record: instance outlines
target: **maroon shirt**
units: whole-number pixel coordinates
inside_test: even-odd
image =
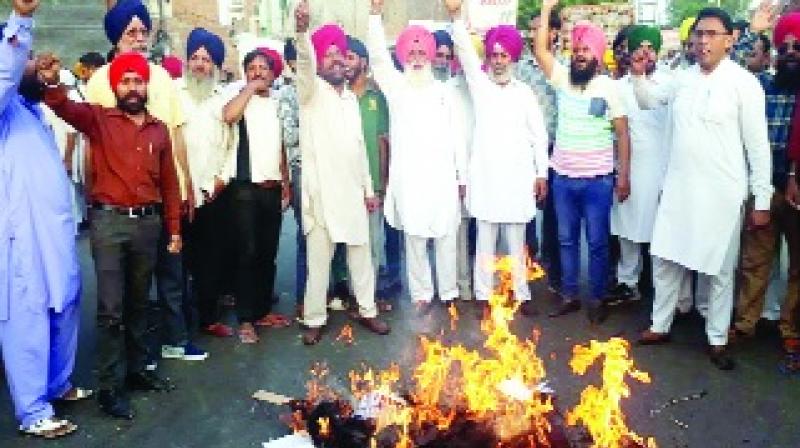
[[[178,235],[180,231],[180,194],[177,174],[173,159],[170,136],[167,126],[147,113],[143,126],[138,125],[117,108],[106,108],[96,105],[75,102],[67,98],[67,89],[63,86],[45,89],[44,102],[61,118],[89,138],[91,147],[91,201],[114,206],[132,207],[163,203],[165,224],[170,235]]]

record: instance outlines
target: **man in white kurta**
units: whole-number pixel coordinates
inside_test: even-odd
[[[496,252],[498,234],[502,235],[510,256],[514,259],[513,283],[515,299],[525,302],[532,298],[527,284],[525,246],[525,225],[535,217],[537,192],[546,193],[547,162],[547,135],[537,99],[530,87],[510,76],[514,69],[509,65],[504,75],[500,66],[491,70],[491,77],[481,70],[481,62],[476,53],[464,22],[459,18],[460,10],[450,10],[453,17],[453,37],[457,55],[461,61],[474,105],[475,125],[472,148],[468,165],[467,204],[470,214],[477,219],[477,245],[474,280],[476,300],[487,301],[492,293],[493,263]],[[485,50],[490,58],[518,60],[522,46],[521,38],[517,41],[512,30],[508,29]]]
[[[708,313],[706,327],[712,362],[722,370],[734,368],[733,362],[725,353],[732,310],[734,273],[737,258],[744,203],[749,190],[755,198],[754,212],[748,216],[750,225],[763,226],[769,222],[769,209],[772,192],[771,181],[770,152],[764,108],[764,92],[754,76],[728,58],[727,54],[733,42],[731,21],[727,13],[716,8],[707,8],[699,13],[694,33],[698,64],[689,68],[672,82],[658,87],[650,80],[637,77],[634,85],[638,100],[643,107],[654,107],[660,102],[672,105],[672,118],[668,124],[670,155],[660,204],[657,212],[652,242],[655,295],[651,328],[642,334],[640,342],[648,345],[667,341],[678,300],[681,281],[687,269],[696,270],[710,282]],[[646,52],[653,61],[653,52]]]
[[[369,19],[368,48],[373,57],[372,66],[373,75],[387,99],[390,112],[392,153],[384,211],[388,224],[404,232],[409,291],[412,301],[423,304],[430,303],[434,294],[434,289],[427,249],[428,240],[434,240],[437,281],[440,299],[445,303],[459,296],[456,280],[456,246],[460,212],[459,186],[464,186],[464,145],[460,143],[462,134],[456,127],[455,100],[452,89],[434,78],[430,63],[435,51],[434,39],[431,33],[421,27],[410,26],[403,31],[398,39],[398,58],[404,66],[405,74],[394,68],[385,40],[385,33],[379,10],[373,9]]]
[[[381,334],[389,333],[389,325],[377,319],[375,300],[375,277],[370,254],[368,212],[377,208],[363,138],[359,107],[356,96],[345,87],[343,56],[347,49],[346,36],[338,26],[326,25],[317,30],[310,39],[307,32],[309,19],[307,3],[303,2],[296,9],[297,31],[297,84],[300,108],[300,145],[303,163],[302,190],[302,221],[307,240],[308,277],[304,306],[304,323],[309,329],[304,335],[303,343],[310,345],[318,343],[327,318],[326,295],[329,280],[330,266],[336,242],[347,244],[347,259],[353,288],[358,306],[359,322],[372,331]]]
[[[637,103],[633,88],[633,80],[629,74],[617,81],[621,98],[627,113],[631,148],[631,191],[629,197],[623,202],[615,201],[611,215],[611,233],[619,236],[620,258],[617,267],[617,280],[619,284],[615,296],[622,297],[639,297],[637,287],[643,268],[643,246],[650,243],[668,155],[665,143],[665,123],[667,116],[667,106],[662,104],[653,109],[641,109]],[[640,25],[633,28],[629,33],[628,44],[629,51],[634,51],[641,46],[652,48],[657,54],[661,44],[660,32],[657,28]],[[632,61],[632,71],[641,70],[635,74],[645,75],[656,83],[664,83],[669,77],[662,72],[655,70],[655,63],[648,67],[640,60]]]

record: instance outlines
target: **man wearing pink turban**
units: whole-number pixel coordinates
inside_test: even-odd
[[[375,301],[375,278],[370,249],[368,213],[376,212],[379,205],[374,192],[363,135],[359,104],[356,95],[346,88],[344,56],[347,50],[347,37],[336,25],[324,25],[310,37],[307,33],[310,21],[308,4],[303,0],[296,9],[297,76],[296,80],[300,113],[300,143],[303,167],[301,194],[303,232],[306,236],[308,268],[307,286],[303,306],[303,320],[307,329],[303,335],[303,344],[314,345],[320,341],[327,318],[326,298],[332,257],[336,243],[347,244],[347,261],[357,305],[355,319],[370,331],[384,335],[390,332],[390,326],[377,318],[378,311]]]
[[[498,238],[502,238],[514,262],[513,274],[514,298],[520,302],[523,314],[533,314],[533,309],[525,270],[525,226],[535,218],[537,202],[542,202],[547,194],[547,135],[541,110],[532,89],[512,75],[514,64],[519,58],[523,43],[518,32],[508,25],[492,29],[486,40],[486,53],[490,69],[488,74],[481,71],[481,61],[474,48],[465,24],[460,17],[460,2],[448,2],[449,13],[453,20],[453,37],[457,55],[461,61],[474,106],[475,121],[467,171],[467,210],[477,221],[477,243],[474,274],[475,294],[482,313],[487,310],[487,302],[493,291],[492,261],[495,257]],[[536,248],[528,248],[528,252],[534,252]]]
[[[437,49],[433,34],[420,26],[409,26],[398,36],[395,54],[404,69],[402,73],[394,67],[385,40],[385,34],[381,16],[382,0],[373,0],[369,21],[367,46],[372,57],[372,71],[386,98],[391,111],[390,120],[392,155],[390,159],[389,178],[385,199],[384,212],[388,225],[404,232],[409,293],[421,316],[428,313],[434,296],[433,270],[429,261],[427,249],[428,240],[432,240],[435,248],[437,285],[441,302],[448,302],[460,296],[457,284],[457,233],[461,215],[460,193],[465,189],[465,148],[462,127],[455,109],[455,91],[447,84],[434,79],[432,64]]]
[[[601,323],[607,316],[602,302],[606,295],[609,259],[610,216],[615,186],[618,202],[625,201],[629,193],[629,138],[626,113],[616,84],[610,77],[599,74],[601,61],[606,47],[606,38],[602,30],[587,21],[575,25],[571,34],[572,56],[569,68],[557,61],[549,47],[549,22],[541,20],[534,42],[534,56],[558,95],[558,120],[555,142],[550,164],[555,174],[552,181],[560,248],[562,304],[550,316],[555,317],[577,311],[581,306],[579,294],[581,224],[585,222],[589,251],[589,279],[591,294],[582,302],[587,308],[587,315],[591,324]],[[558,0],[544,0],[540,17],[549,17]],[[617,154],[615,161],[615,142]]]

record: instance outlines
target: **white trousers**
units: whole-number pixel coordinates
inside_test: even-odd
[[[638,286],[639,278],[643,270],[642,243],[637,243],[619,236],[620,254],[620,259],[617,268],[617,281],[634,289]]]
[[[470,263],[469,250],[469,238],[468,234],[469,224],[469,218],[460,219],[457,236],[457,282],[460,300],[472,300],[473,296],[472,292]]]
[[[433,276],[427,249],[428,238],[411,235],[405,233],[406,257],[409,293],[413,302],[430,302],[434,296]],[[453,229],[450,233],[442,237],[432,239],[434,247],[436,271],[436,276],[440,300],[449,301],[458,297],[459,293],[457,285],[457,244],[458,236],[457,229]]]
[[[723,269],[720,274],[713,276],[698,273],[698,298],[707,291],[706,332],[710,346],[725,346],[727,342],[733,307],[734,267]],[[652,314],[652,322],[651,331],[658,333],[668,333],[674,318],[675,314],[689,270],[683,266],[676,263],[653,256],[653,268],[655,295]],[[699,302],[697,309],[701,309]]]
[[[385,244],[384,219],[382,206],[377,210],[369,214],[369,223],[370,245],[371,258],[373,267],[373,271],[376,277],[376,283],[379,269],[384,262]]]
[[[489,299],[493,291],[493,282],[494,278],[493,265],[497,250],[498,236],[502,235],[508,254],[514,261],[512,276],[514,284],[514,291],[516,300],[523,301],[531,300],[531,296],[527,281],[527,269],[525,263],[525,224],[511,223],[494,223],[478,220],[477,225],[477,247],[474,268],[474,279],[476,299],[485,301]]]
[[[316,226],[306,235],[307,243],[307,263],[308,269],[306,293],[304,300],[304,322],[306,326],[314,328],[323,326],[327,321],[327,292],[329,281],[331,264],[335,247],[327,230],[321,226]],[[364,245],[347,245],[346,252],[351,285],[362,317],[371,318],[377,316],[377,309],[375,303],[375,273],[372,263],[372,256],[369,243]]]

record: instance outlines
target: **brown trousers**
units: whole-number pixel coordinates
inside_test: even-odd
[[[782,193],[776,192],[772,198],[770,211],[771,219],[767,227],[756,230],[744,230],[742,237],[739,291],[735,325],[737,329],[748,334],[754,334],[756,324],[761,316],[774,260],[780,246],[780,237],[784,235],[787,241],[789,259],[788,282],[785,301],[782,305],[779,328],[783,338],[799,338],[798,321],[800,307],[800,212],[789,204]]]

